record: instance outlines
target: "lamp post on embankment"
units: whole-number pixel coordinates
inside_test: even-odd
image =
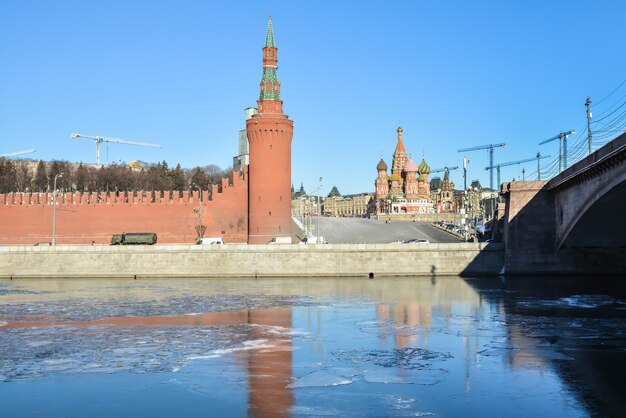
[[[52,236],[51,245],[56,247],[56,206],[57,200],[56,196],[57,188],[57,179],[63,176],[64,174],[63,172],[55,175],[53,183],[53,215]]]
[[[316,243],[321,243],[320,230],[320,199],[319,192],[320,192],[323,185],[322,181],[322,177],[320,177],[319,180],[319,184],[317,190],[317,220]]]

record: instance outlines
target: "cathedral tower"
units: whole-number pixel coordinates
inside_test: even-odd
[[[403,181],[402,174],[404,166],[407,162],[408,158],[405,149],[402,138],[402,133],[403,131],[401,127],[397,127],[397,135],[398,135],[396,148],[393,155],[392,166],[392,176],[395,174],[400,177],[399,184],[402,185]]]
[[[264,244],[276,237],[291,237],[291,144],[293,132],[293,123],[282,111],[282,102],[280,98],[280,83],[277,76],[277,49],[275,45],[271,16],[268,21],[265,45],[263,49],[263,69],[258,102],[258,113],[247,120],[246,125],[249,142],[249,221],[248,244]]]

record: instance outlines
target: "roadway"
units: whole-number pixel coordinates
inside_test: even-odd
[[[390,243],[398,240],[425,239],[432,243],[450,243],[461,242],[458,238],[444,231],[437,229],[429,223],[421,222],[412,222],[398,221],[387,223],[383,220],[373,220],[360,218],[321,217],[319,220],[322,237],[330,243]],[[313,217],[312,224],[317,226],[317,218]]]

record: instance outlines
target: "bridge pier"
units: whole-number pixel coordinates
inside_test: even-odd
[[[626,270],[626,166],[626,133],[574,165],[549,181],[510,182],[502,184],[501,194],[506,202],[502,228],[502,240],[505,246],[505,274],[624,274]]]

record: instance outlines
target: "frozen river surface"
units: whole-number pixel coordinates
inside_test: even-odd
[[[605,280],[520,278],[516,280],[443,278],[376,279],[178,280],[38,280],[0,281],[0,415],[10,417],[212,416],[303,417],[332,416],[626,416],[626,385],[621,384],[626,370],[626,295],[622,277]]]

